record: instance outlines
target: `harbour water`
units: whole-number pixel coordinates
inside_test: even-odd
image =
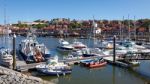
[[[50,81],[52,81],[56,83],[57,84],[149,84],[150,82],[150,71],[149,73],[150,67],[150,62],[149,60],[147,61],[141,61],[141,65],[140,66],[136,68],[136,71],[132,70],[133,69],[128,69],[114,66],[110,65],[109,64],[104,67],[92,69],[86,68],[79,65],[74,65],[72,66],[73,68],[72,74],[64,76],[57,77],[55,76],[46,76],[38,75],[38,72],[33,72],[32,74],[36,75],[36,76],[40,77],[45,80]],[[58,44],[58,38],[46,37],[39,37],[36,39],[40,42],[38,43],[44,43],[50,50],[55,51],[55,54],[59,54],[58,55],[61,59],[65,54],[62,53],[57,51],[56,48]],[[88,45],[88,47],[92,47],[95,45],[93,45],[94,43],[92,39],[91,40],[87,39],[77,39],[82,42]],[[22,39],[26,38],[20,36],[16,38],[16,43],[17,47],[18,45]],[[73,42],[74,38],[66,38],[67,41],[72,42]],[[140,74],[136,72],[137,71],[142,73],[144,74]]]

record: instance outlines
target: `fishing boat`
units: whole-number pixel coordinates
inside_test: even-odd
[[[69,42],[64,40],[65,39],[60,39],[59,42],[59,46],[57,48],[58,50],[63,51],[72,51],[74,48]]]
[[[58,62],[58,58],[56,55],[53,59],[52,57],[51,59],[47,61],[47,64],[41,64],[36,66],[36,68],[38,71],[43,73],[47,75],[53,75],[57,76],[61,75],[70,74],[72,71],[71,67],[66,64],[62,62]]]
[[[78,39],[75,39],[72,45],[75,49],[79,49],[86,48],[88,47],[86,45],[79,41],[76,40]]]
[[[37,62],[46,61],[50,58],[51,54],[50,52],[44,44],[39,44],[36,39],[35,35],[31,33],[28,33],[27,38],[21,41],[20,45],[19,46],[19,50],[20,52],[23,56],[26,62],[31,63]]]

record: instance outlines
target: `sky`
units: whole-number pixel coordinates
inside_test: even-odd
[[[0,24],[4,24],[4,8],[6,11],[6,22],[9,23],[15,23],[19,21],[26,21],[30,22],[39,19],[50,20],[54,18],[67,18],[80,20],[84,20],[93,19],[93,15],[95,18],[96,19],[102,19],[115,20],[122,19],[123,17],[123,16],[127,19],[129,14],[129,18],[132,19],[133,19],[135,15],[136,19],[146,18],[150,18],[150,0],[0,0]]]

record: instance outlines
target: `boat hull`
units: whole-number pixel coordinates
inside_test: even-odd
[[[49,71],[45,69],[38,69],[39,72],[41,72],[46,75],[55,76],[60,75],[71,74],[72,70],[70,69],[71,70],[67,70],[55,71]]]
[[[62,47],[58,47],[56,48],[60,51],[72,51],[74,49],[72,48],[68,48]]]
[[[91,63],[93,60],[92,59],[88,59],[86,60],[82,60],[81,59],[80,64],[84,66],[88,66],[90,62]]]
[[[89,66],[87,67],[91,68],[95,68],[104,66],[108,63],[107,62],[103,62],[101,63],[93,64],[89,64]]]
[[[89,57],[96,56],[94,54],[83,54],[83,57]]]
[[[86,46],[74,46],[75,49],[79,49],[86,48]]]
[[[49,60],[51,58],[51,54],[43,54],[45,61]]]
[[[32,57],[31,55],[29,60],[28,57],[30,56],[25,55],[24,53],[19,50],[19,52],[23,57],[24,60],[28,63],[34,63],[35,61],[33,57],[32,59],[33,55]]]
[[[11,67],[12,66],[12,62],[13,61],[9,62],[0,61],[0,64],[7,67]]]

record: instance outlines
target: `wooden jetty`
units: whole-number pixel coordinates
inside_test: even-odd
[[[110,64],[115,65],[121,67],[125,67],[126,68],[130,67],[128,64],[117,60],[119,60],[119,58],[120,57],[116,56],[116,61],[114,63],[112,55],[111,57],[110,57],[104,57],[104,61],[105,60]]]
[[[80,63],[81,60],[92,59],[101,58],[101,57],[105,59],[103,60],[105,60],[109,63],[113,65],[119,66],[122,67],[127,67],[125,68],[130,67],[131,67],[131,65],[120,61],[121,60],[150,60],[150,56],[146,54],[142,53],[137,53],[138,57],[135,55],[126,57],[126,58],[121,57],[126,55],[117,54],[115,57],[115,62],[114,59],[113,55],[107,55],[97,56],[87,57],[76,59],[61,60],[58,61],[66,63],[70,65],[72,64],[79,63]],[[23,71],[28,71],[30,69],[35,69],[36,65],[47,63],[45,62],[36,63],[28,64],[23,60],[18,60],[16,61],[17,65],[17,70],[22,72]]]
[[[22,59],[24,58],[20,58],[23,60],[18,60],[15,62],[19,65],[17,65],[17,70],[23,72],[24,71],[28,71],[30,69],[35,69],[36,67],[36,65],[47,63],[45,62],[36,63],[28,64]],[[104,55],[102,56],[98,56],[86,57],[78,59],[62,60],[60,60],[58,61],[62,62],[66,63],[70,65],[70,64],[79,63],[80,63],[81,60],[92,59],[94,59],[104,57],[112,57],[112,55]],[[21,57],[21,56],[20,55],[20,57]]]

